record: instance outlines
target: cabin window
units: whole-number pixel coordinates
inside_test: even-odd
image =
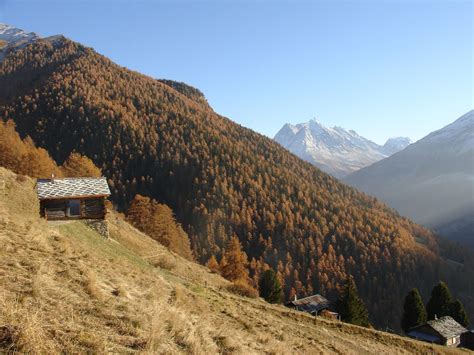
[[[69,216],[74,217],[79,217],[80,215],[80,200],[69,200],[68,203]]]

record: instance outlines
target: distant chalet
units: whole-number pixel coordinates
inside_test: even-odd
[[[299,299],[295,298],[295,299],[286,303],[285,306],[300,311],[306,312],[316,316],[325,316],[323,317],[338,319],[338,314],[329,310],[331,302],[324,297],[319,294],[316,294],[311,296]]]
[[[445,316],[438,319],[431,320],[424,324],[414,328],[408,331],[407,334],[409,337],[428,342],[444,345],[451,347],[464,346],[464,338],[469,332],[469,331],[449,316]]]
[[[111,194],[105,177],[95,178],[91,177],[75,178],[64,178],[58,179],[54,177],[50,179],[38,179],[36,186],[38,197],[40,201],[40,215],[48,220],[90,219],[103,220],[106,215],[105,199]]]

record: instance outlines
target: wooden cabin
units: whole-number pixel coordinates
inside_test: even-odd
[[[40,215],[48,220],[90,219],[101,220],[105,219],[106,211],[105,200],[111,194],[105,177],[95,178],[91,177],[77,178],[62,178],[60,179],[52,177],[51,179],[38,179],[36,186],[38,197],[40,201]]]
[[[427,323],[416,327],[410,330],[406,333],[409,337],[427,342],[434,343],[451,347],[457,347],[462,345],[462,338],[469,331],[449,316],[445,316],[443,317],[428,321]]]
[[[316,316],[322,316],[334,319],[338,319],[338,314],[329,310],[332,303],[320,294],[316,294],[311,296],[299,299],[295,298],[295,299],[286,303],[285,306],[291,308],[301,311],[309,313]]]

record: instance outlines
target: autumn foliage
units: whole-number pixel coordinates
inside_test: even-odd
[[[222,276],[227,279],[231,281],[235,281],[239,280],[249,282],[249,276],[247,255],[242,251],[241,246],[239,239],[234,235],[228,242],[224,253],[222,258],[220,262],[219,268]]]
[[[193,258],[188,237],[180,225],[175,219],[172,210],[167,206],[145,196],[136,195],[131,204],[127,212],[127,218],[134,226],[174,252],[190,260],[194,259]]]
[[[76,152],[72,152],[61,168],[64,176],[69,177],[101,177],[102,175],[100,169],[96,167],[92,161],[87,157],[80,154]]]
[[[219,264],[217,261],[217,260],[213,254],[205,265],[209,268],[209,270],[215,273],[219,273]]]
[[[57,177],[101,177],[101,172],[90,159],[78,153],[73,152],[62,166],[58,166],[45,149],[37,147],[29,136],[22,140],[17,132],[13,121],[9,120],[5,122],[0,121],[0,165],[20,174],[38,178],[48,178],[53,174]]]
[[[33,177],[49,177],[53,173],[57,176],[61,176],[62,173],[58,166],[45,149],[36,147],[29,136],[22,140],[15,129],[15,124],[11,120],[4,122],[0,120],[0,165],[9,169],[19,174],[27,175]]]
[[[256,298],[258,295],[258,291],[251,285],[251,281],[249,277],[248,260],[246,253],[242,251],[241,245],[239,239],[234,235],[228,242],[219,264],[213,254],[207,263],[208,267],[211,271],[218,272],[225,278],[233,282],[229,287],[230,291],[243,296]]]
[[[39,41],[6,57],[0,65],[0,115],[15,122],[22,136],[30,135],[38,146],[45,148],[57,162],[63,163],[73,151],[90,158],[109,180],[114,202],[120,210],[126,210],[137,194],[149,196],[170,207],[188,235],[196,259],[205,264],[213,254],[220,262],[224,257],[229,240],[236,236],[247,256],[250,284],[255,287],[264,271],[271,267],[281,281],[285,297],[309,295],[318,292],[334,300],[348,275],[353,275],[360,295],[369,308],[371,323],[386,326],[387,322],[399,324],[403,298],[411,288],[418,287],[422,295],[427,295],[432,285],[443,276],[452,280],[452,289],[468,308],[469,290],[474,288],[472,260],[468,259],[459,272],[439,258],[438,242],[431,232],[402,217],[375,199],[345,185],[291,154],[276,143],[213,112],[199,91],[181,83],[157,80],[120,67],[91,49],[65,39],[53,42]],[[470,301],[470,310],[474,309],[474,302]]]

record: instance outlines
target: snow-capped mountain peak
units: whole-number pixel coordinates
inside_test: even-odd
[[[383,146],[383,151],[384,151],[386,155],[391,155],[397,152],[402,150],[412,143],[411,142],[410,138],[406,137],[392,137],[394,138],[389,138],[385,144]]]
[[[324,126],[318,119],[314,118],[307,122],[294,125],[286,123],[273,139],[296,155],[303,159],[308,161],[325,171],[337,177],[342,177],[361,168],[369,165],[390,155],[394,152],[405,148],[408,143],[397,138],[391,141],[389,150],[361,136],[355,130],[347,130],[339,126],[329,127]]]
[[[35,33],[31,32],[27,32],[18,28],[5,24],[0,23],[0,40],[5,42],[9,45],[15,44],[19,44],[21,42],[26,43],[37,39],[40,37]]]
[[[34,41],[40,38],[36,33],[31,32],[27,32],[18,28],[11,26],[6,24],[0,23],[0,63],[8,51],[16,49],[21,48]]]
[[[450,150],[460,153],[474,150],[474,110],[471,110],[452,123],[439,130],[433,132],[421,140],[420,139],[420,144],[434,144],[440,142],[450,142],[449,147]],[[445,143],[444,145],[448,147]]]
[[[471,110],[450,124],[433,132],[399,152],[380,162],[349,175],[345,181],[362,191],[374,196],[387,203],[401,214],[411,218],[415,221],[435,230],[442,235],[464,242],[474,246],[474,160],[474,110]]]

